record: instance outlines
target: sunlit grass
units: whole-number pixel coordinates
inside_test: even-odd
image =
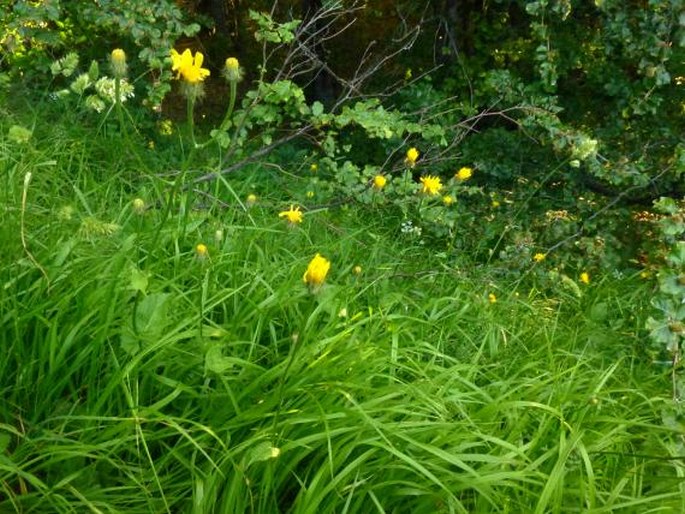
[[[0,512],[286,512],[309,513],[370,512],[683,512],[681,433],[665,427],[662,418],[668,399],[670,381],[641,354],[645,287],[628,278],[595,280],[577,295],[536,291],[534,286],[493,281],[487,269],[470,267],[468,256],[447,259],[394,232],[390,223],[356,208],[307,212],[295,227],[277,216],[290,202],[274,194],[260,199],[248,210],[234,199],[247,197],[249,182],[219,185],[222,203],[206,204],[204,196],[183,192],[164,218],[167,187],[146,170],[138,178],[117,159],[106,160],[64,135],[25,149],[1,139],[0,280],[0,378]],[[301,279],[316,252],[332,261],[324,286],[314,294]],[[131,202],[139,196],[146,202],[145,212],[136,212]],[[34,173],[22,208],[26,172]],[[27,255],[28,250],[46,271],[47,280]],[[20,243],[22,209],[26,249]],[[496,290],[496,304],[487,299]]]

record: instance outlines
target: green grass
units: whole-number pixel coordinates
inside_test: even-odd
[[[0,257],[0,512],[404,513],[684,512],[685,504],[682,430],[665,423],[670,401],[670,375],[646,358],[643,326],[650,287],[631,278],[600,277],[576,295],[561,288],[553,294],[496,278],[491,268],[474,266],[466,255],[443,255],[403,238],[383,213],[355,207],[307,212],[303,225],[289,229],[276,214],[290,203],[286,194],[265,195],[248,211],[235,201],[262,179],[260,171],[217,186],[228,207],[185,192],[164,217],[169,185],[155,175],[170,165],[150,151],[123,158],[116,142],[39,126],[42,136],[23,148],[6,139],[7,125],[0,132],[0,239],[3,251]],[[302,273],[316,251],[332,260],[331,272],[322,290],[312,295],[302,283]],[[144,215],[135,214],[130,202],[139,195],[149,205]],[[209,258],[198,259],[194,249],[199,242],[209,245]],[[25,173],[33,173],[22,207]],[[486,300],[489,292],[497,292],[497,303]]]

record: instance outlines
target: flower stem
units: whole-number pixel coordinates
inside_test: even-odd
[[[237,87],[237,81],[230,81],[229,85],[230,87],[230,94],[229,105],[225,116],[219,128],[220,131],[224,131],[228,127],[226,127],[229,122],[234,109],[236,97]]]
[[[121,77],[115,77],[115,108],[117,112],[118,119],[120,127],[120,131],[122,135],[126,136],[126,130],[124,120],[122,104],[121,97]]]
[[[189,95],[187,99],[187,120],[190,130],[191,142],[194,149],[198,147],[195,137],[194,130],[194,107],[195,99],[193,95]]]

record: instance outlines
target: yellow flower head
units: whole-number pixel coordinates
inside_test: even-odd
[[[467,167],[463,167],[455,174],[455,178],[460,181],[465,181],[472,177],[473,171],[471,168]]]
[[[236,82],[242,79],[242,71],[238,59],[232,57],[226,58],[224,71],[226,79],[230,82]]]
[[[449,206],[453,204],[455,200],[454,199],[451,195],[445,195],[444,197],[443,195],[442,201],[445,206]]]
[[[590,275],[586,272],[582,272],[579,277],[580,282],[581,282],[586,285],[590,283]]]
[[[291,205],[289,210],[280,212],[278,217],[287,218],[288,222],[294,225],[302,222],[303,218],[303,214],[300,210],[300,207],[294,207]]]
[[[380,190],[384,188],[387,183],[387,180],[385,176],[379,174],[374,177],[373,182],[373,186],[376,190]]]
[[[202,68],[204,57],[201,52],[196,52],[194,58],[190,49],[186,49],[181,55],[175,49],[171,49],[172,71],[177,72],[176,78],[178,79],[182,77],[185,81],[191,84],[195,84],[204,80],[210,73],[209,69]]]
[[[124,62],[125,64],[126,59],[126,55],[124,51],[122,49],[118,48],[114,49],[111,53],[111,58],[113,62],[118,63]]]
[[[315,196],[315,192],[311,190],[310,190],[306,192],[306,197],[309,199],[313,198]]]
[[[435,176],[428,175],[420,178],[420,180],[423,185],[422,189],[422,193],[432,196],[437,195],[443,187],[440,178]]]
[[[206,245],[201,243],[195,247],[197,257],[201,259],[203,259],[207,257],[208,253],[208,249]]]
[[[235,71],[239,69],[239,62],[236,58],[232,57],[230,57],[226,59],[225,64],[226,69]]]
[[[330,261],[323,257],[318,252],[310,262],[303,276],[303,280],[309,287],[318,287],[324,282],[330,268]]]
[[[310,166],[310,170],[312,173],[316,173],[318,170],[318,165],[316,163],[312,163]]]
[[[250,206],[255,205],[258,199],[256,195],[251,193],[247,196],[246,201],[247,205]]]
[[[546,256],[544,253],[537,252],[533,257],[533,260],[536,262],[540,262],[544,260],[545,260]]]
[[[419,152],[416,148],[412,147],[407,151],[405,160],[405,164],[406,164],[410,167],[414,167],[419,156]]]
[[[501,205],[499,201],[495,200],[494,199],[491,203],[491,204],[493,208],[497,208]]]
[[[355,275],[360,275],[362,272],[362,267],[358,265],[357,265],[355,266],[354,266],[353,270],[352,270]]]
[[[110,56],[112,69],[113,73],[116,78],[124,78],[126,74],[127,67],[126,60],[126,54],[122,49],[118,48],[112,51]]]
[[[497,298],[495,294],[493,293],[489,293],[488,296],[488,301],[492,304],[496,303],[497,302]]]

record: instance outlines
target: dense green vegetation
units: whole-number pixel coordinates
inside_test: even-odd
[[[231,2],[230,17],[206,9],[222,3],[158,2],[155,16],[145,3],[16,1],[1,14],[0,116],[0,512],[391,513],[684,512],[685,442],[681,353],[685,330],[685,225],[683,123],[683,19],[681,2],[464,1],[456,15],[451,1],[367,6],[344,2],[253,3]],[[388,35],[381,53],[362,61],[364,34]],[[355,36],[347,48],[336,31],[349,28]],[[211,29],[231,27],[231,37],[221,41]]]

